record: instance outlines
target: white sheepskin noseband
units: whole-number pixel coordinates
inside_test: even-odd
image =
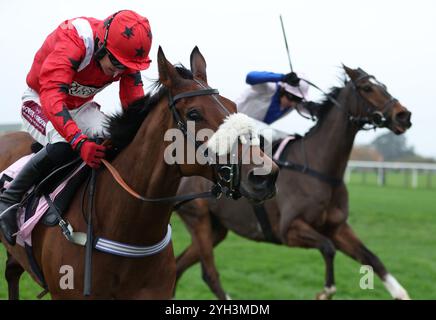
[[[229,153],[238,141],[238,137],[242,144],[260,145],[260,142],[255,123],[251,118],[244,114],[240,113],[235,113],[226,117],[224,121],[208,141],[208,148],[220,157]],[[248,136],[249,142],[247,139]]]

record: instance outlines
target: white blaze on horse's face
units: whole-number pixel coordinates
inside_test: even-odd
[[[207,142],[208,148],[214,153],[219,156],[223,156],[231,152],[237,145],[239,139],[242,144],[250,143],[250,145],[255,145],[259,146],[260,142],[254,121],[246,115],[241,113],[235,113],[226,117],[218,129]],[[249,136],[250,141],[246,140]]]

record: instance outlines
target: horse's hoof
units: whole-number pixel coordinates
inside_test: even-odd
[[[394,298],[394,300],[412,300],[408,294],[407,292],[403,292],[400,296]]]
[[[232,300],[231,296],[227,293],[225,295],[225,300]]]
[[[331,300],[336,292],[336,287],[334,286],[330,287],[325,287],[322,292],[318,293],[316,296],[316,300]]]
[[[316,295],[316,300],[331,300],[333,296],[329,295],[323,291],[321,292],[317,294]]]

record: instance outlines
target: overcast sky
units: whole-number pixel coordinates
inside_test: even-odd
[[[0,80],[1,112],[0,123],[20,123],[20,97],[26,86],[25,79],[35,53],[47,35],[65,19],[80,16],[89,16],[102,19],[121,9],[132,9],[149,18],[154,38],[150,57],[155,61],[158,45],[162,46],[167,57],[173,63],[180,62],[189,67],[189,54],[196,44],[207,60],[209,85],[219,89],[221,94],[231,99],[237,98],[245,88],[245,74],[251,70],[282,72],[289,72],[289,67],[278,15],[283,15],[294,68],[325,90],[338,84],[343,73],[339,66],[343,63],[353,68],[360,67],[372,74],[387,85],[390,92],[412,111],[413,126],[406,135],[409,143],[419,154],[436,157],[436,79],[436,2],[432,0],[370,0],[360,1],[328,0],[282,1],[278,0],[260,1],[227,0],[139,1],[87,0],[28,1],[18,0],[10,1],[0,0],[0,60],[3,76]],[[113,84],[97,96],[96,100],[102,104],[105,112],[120,110],[118,95],[118,84]],[[304,133],[313,123],[294,115],[279,121],[278,126],[291,132]],[[371,132],[360,132],[356,143],[367,143],[387,129]],[[153,62],[151,67],[143,73],[145,85],[149,85],[148,79],[157,79],[157,66]],[[316,99],[321,96],[311,88],[311,98]]]

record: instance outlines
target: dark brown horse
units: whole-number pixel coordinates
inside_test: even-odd
[[[334,257],[337,249],[363,264],[372,266],[376,274],[381,278],[390,294],[397,299],[408,299],[408,294],[386,269],[379,259],[361,242],[347,222],[349,209],[347,188],[342,181],[356,134],[362,129],[362,125],[374,123],[386,127],[397,134],[405,132],[411,125],[410,119],[411,113],[387,92],[386,87],[360,69],[355,70],[344,67],[351,81],[346,82],[344,87],[334,89],[330,95],[335,99],[327,99],[320,108],[317,124],[301,139],[291,144],[287,149],[286,161],[308,167],[326,179],[282,168],[277,182],[278,192],[276,198],[266,202],[265,207],[272,235],[269,241],[249,202],[243,199],[235,202],[226,200],[212,201],[199,199],[187,204],[179,209],[178,213],[191,233],[192,243],[177,259],[177,278],[179,279],[185,270],[200,260],[205,282],[219,299],[225,299],[226,295],[220,283],[213,256],[213,247],[223,241],[229,229],[248,239],[259,241],[271,242],[275,239],[281,244],[291,247],[316,248],[321,252],[326,264],[325,289],[316,296],[320,299],[328,299],[335,293],[334,266]],[[200,178],[187,178],[182,180],[179,192],[183,193],[203,190],[210,183]]]
[[[196,47],[191,54],[191,71],[181,67],[175,67],[169,63],[159,47],[157,60],[159,72],[160,89],[120,115],[111,118],[109,125],[113,147],[120,151],[111,163],[134,190],[148,198],[170,197],[176,195],[181,176],[198,175],[212,181],[222,181],[218,165],[204,164],[168,164],[164,159],[164,153],[170,142],[163,141],[167,129],[182,127],[189,119],[196,118],[196,130],[207,129],[217,131],[225,119],[237,111],[235,104],[207,86],[206,62]],[[96,185],[94,221],[94,235],[130,245],[149,246],[160,242],[167,234],[172,204],[168,202],[144,202],[134,198],[119,186],[107,170],[100,170]],[[159,253],[139,258],[128,258],[94,250],[93,255],[92,299],[166,299],[172,297],[176,276],[176,267],[172,244],[170,241]],[[59,228],[49,228],[38,224],[32,236],[34,255],[42,270],[52,299],[83,299],[84,247],[73,244],[65,239]],[[252,163],[239,165],[239,191],[257,202],[273,196],[278,168],[257,146],[249,146],[272,169],[269,174],[253,179],[252,171],[260,165]],[[24,249],[18,245],[5,247],[15,260],[10,260],[6,272],[12,298],[18,298],[18,280],[23,268],[38,281],[30,266]],[[15,159],[30,152],[31,138],[22,134],[17,134],[6,139],[14,138],[14,144],[27,146],[18,154],[11,155],[14,151],[14,145],[5,151],[6,138],[0,139],[1,159],[9,159],[3,165],[2,170]],[[86,231],[87,226],[82,216],[80,194],[84,187],[82,185],[65,215],[76,231]],[[74,288],[62,289],[60,282],[63,275],[62,266],[70,266],[74,277]],[[185,132],[184,143],[191,146],[195,141],[189,140],[196,132]]]

